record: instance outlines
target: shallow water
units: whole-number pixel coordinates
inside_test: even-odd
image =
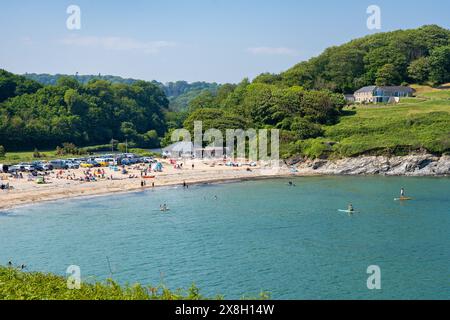
[[[51,272],[64,275],[68,265],[78,265],[85,280],[103,280],[110,276],[109,259],[113,278],[122,283],[164,284],[170,288],[189,287],[194,281],[204,295],[224,294],[226,298],[239,298],[245,295],[256,296],[262,291],[270,292],[273,299],[418,299],[450,299],[450,178],[315,177],[294,179],[296,187],[289,187],[286,179],[211,185],[192,186],[187,190],[172,188],[86,199],[67,200],[19,208],[0,214],[0,263],[4,265],[10,260],[17,264],[26,263],[28,270]],[[367,267],[376,264],[381,268],[381,290],[367,290]],[[402,186],[414,200],[402,203],[393,201]],[[345,208],[350,201],[359,212],[351,216],[337,211]],[[167,203],[172,211],[165,213],[159,212],[160,203]]]

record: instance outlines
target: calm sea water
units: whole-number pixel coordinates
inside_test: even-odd
[[[295,178],[296,187],[288,187],[288,180],[270,180],[214,185],[192,186],[187,190],[171,188],[122,195],[54,202],[20,208],[0,213],[0,263],[4,265],[10,260],[17,264],[26,263],[28,270],[51,272],[64,275],[67,267],[74,264],[81,267],[82,277],[87,280],[104,280],[110,276],[109,259],[114,279],[122,283],[164,284],[172,289],[188,287],[194,282],[207,297],[222,293],[227,298],[240,298],[245,295],[256,296],[262,291],[270,292],[273,299],[414,299],[419,298],[450,299],[450,179],[362,177]],[[367,267],[376,264],[381,268],[381,290],[367,290]],[[404,186],[408,195],[414,197],[413,201],[401,203],[393,200]],[[351,216],[336,210],[345,208],[350,201],[359,212]],[[167,203],[172,210],[166,214],[159,211],[160,203]]]

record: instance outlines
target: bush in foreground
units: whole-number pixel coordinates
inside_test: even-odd
[[[24,272],[12,267],[6,267],[0,266],[0,300],[206,300],[211,299],[201,295],[199,289],[193,284],[189,289],[185,290],[180,289],[173,291],[162,285],[156,287],[148,286],[143,286],[139,284],[121,286],[109,278],[106,282],[82,283],[80,289],[68,289],[66,278],[52,274],[47,274],[36,272]],[[249,300],[267,300],[271,298],[269,293],[262,291],[256,298],[252,296],[243,296],[242,299]],[[219,300],[223,300],[224,296],[218,295],[212,299]]]
[[[187,290],[180,290],[172,291],[161,285],[157,287],[143,286],[137,284],[130,286],[121,286],[112,280],[108,280],[104,283],[82,283],[81,288],[72,290],[67,288],[67,280],[63,277],[51,274],[35,273],[26,273],[10,267],[8,268],[0,266],[0,300],[182,300],[197,300],[206,299],[199,294],[199,289],[194,285]],[[218,296],[217,299],[222,298]]]

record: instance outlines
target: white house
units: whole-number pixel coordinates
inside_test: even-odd
[[[401,97],[410,97],[416,92],[412,88],[404,86],[367,86],[357,90],[354,94],[355,102],[360,103],[389,103],[398,102]]]

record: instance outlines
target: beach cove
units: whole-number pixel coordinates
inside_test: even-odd
[[[8,183],[13,186],[12,190],[0,190],[0,211],[18,206],[69,198],[86,197],[137,191],[168,186],[178,186],[184,183],[190,185],[206,183],[217,183],[231,181],[267,179],[278,177],[315,176],[332,176],[336,175],[365,176],[379,175],[386,176],[450,176],[450,156],[437,157],[425,153],[399,157],[366,156],[333,160],[324,160],[292,159],[285,161],[280,161],[280,166],[275,170],[259,165],[253,167],[245,166],[235,167],[225,166],[223,161],[205,160],[191,160],[181,161],[186,165],[176,168],[167,160],[160,159],[164,168],[162,172],[149,173],[151,178],[147,179],[142,177],[142,170],[144,166],[133,166],[127,167],[127,174],[124,175],[109,168],[103,168],[105,175],[94,182],[89,182],[74,180],[73,177],[84,177],[86,169],[75,169],[51,172],[46,178],[47,184],[36,184],[35,179],[13,179],[4,173],[2,183]]]
[[[150,189],[137,192],[82,199],[63,200],[10,209],[0,216],[0,263],[26,264],[28,271],[42,271],[64,275],[68,265],[80,265],[83,281],[104,280],[111,276],[120,283],[163,284],[172,289],[188,287],[194,282],[207,297],[222,293],[227,299],[258,295],[261,291],[269,292],[273,299],[324,299],[345,298],[366,299],[417,298],[448,299],[449,237],[450,180],[446,178],[386,177],[305,177],[220,184],[193,185],[186,189],[181,186]],[[367,267],[378,264],[382,273],[382,290],[367,290]],[[402,186],[414,200],[402,203],[393,201]],[[340,212],[351,201],[358,212],[352,215]],[[171,211],[165,214],[159,210],[159,203],[167,203]]]

